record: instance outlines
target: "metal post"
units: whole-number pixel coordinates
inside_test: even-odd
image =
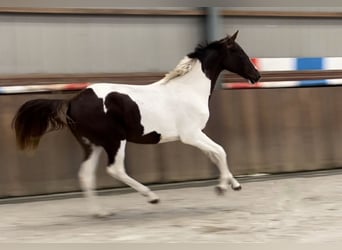
[[[219,8],[217,7],[206,7],[206,40],[207,38],[208,42],[211,42],[218,39],[219,34],[218,30],[219,26]]]
[[[220,9],[217,7],[206,7],[205,10],[206,14],[205,29],[205,37],[208,42],[211,42],[219,39],[221,23],[220,22],[220,17],[221,19],[220,13]],[[220,88],[222,80],[220,76],[217,80],[216,84],[214,89]]]

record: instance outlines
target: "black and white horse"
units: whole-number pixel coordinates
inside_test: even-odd
[[[20,149],[34,149],[38,144],[41,137],[49,130],[55,130],[68,126],[85,151],[85,157],[79,172],[80,183],[90,204],[93,213],[102,214],[95,200],[95,171],[101,151],[104,149],[108,157],[107,173],[135,189],[147,198],[150,203],[158,203],[159,197],[147,187],[127,175],[124,165],[125,150],[126,142],[145,144],[154,144],[178,140],[186,144],[192,145],[204,151],[217,166],[220,172],[220,179],[216,190],[220,193],[224,193],[230,185],[235,191],[242,188],[229,170],[224,149],[209,138],[202,132],[209,118],[208,101],[221,71],[226,70],[236,73],[254,83],[258,81],[260,77],[259,73],[243,50],[235,41],[238,31],[232,37],[228,36],[222,39],[203,46],[199,45],[178,64],[175,69],[158,82],[143,86],[105,83],[92,84],[69,100],[38,99],[29,101],[21,106],[13,120],[18,145]]]

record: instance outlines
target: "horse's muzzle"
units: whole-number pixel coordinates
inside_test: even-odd
[[[252,78],[251,76],[249,80],[251,84],[254,84],[260,80],[261,76],[259,72],[257,72]]]

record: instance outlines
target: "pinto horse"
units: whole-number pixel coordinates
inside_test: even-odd
[[[68,126],[86,153],[80,168],[79,177],[82,188],[94,214],[103,215],[95,200],[95,171],[101,151],[104,149],[108,158],[107,172],[113,177],[130,186],[147,198],[150,203],[158,203],[159,199],[157,195],[144,185],[127,175],[124,165],[125,150],[126,142],[130,142],[142,144],[154,144],[179,140],[184,143],[197,147],[207,154],[214,164],[218,167],[220,174],[219,183],[216,187],[216,191],[220,194],[224,193],[230,184],[233,190],[240,190],[241,186],[233,176],[228,167],[225,150],[209,138],[202,132],[209,118],[208,102],[219,74],[224,70],[234,72],[253,83],[259,81],[260,75],[242,48],[235,42],[238,31],[232,36],[228,36],[220,40],[204,45],[199,45],[178,64],[176,68],[159,81],[148,85],[131,85],[104,83],[92,84],[72,98],[67,100],[59,99],[37,99],[26,102],[20,107],[13,120],[13,124],[16,134],[17,144],[20,149],[33,149],[37,147],[40,139],[47,131],[57,130]]]

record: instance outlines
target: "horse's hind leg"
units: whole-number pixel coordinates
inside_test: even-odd
[[[228,183],[232,188],[234,190],[240,190],[241,186],[237,180],[233,176],[228,167],[226,154],[224,150],[221,146],[217,144],[208,137],[201,131],[187,133],[180,137],[182,142],[197,147],[206,153],[214,164],[217,166],[220,172],[220,180],[219,184],[216,188],[217,192],[220,194],[227,190]]]
[[[143,195],[147,197],[149,202],[154,204],[159,202],[159,200],[158,196],[147,187],[135,180],[129,176],[127,174],[125,170],[124,163],[125,151],[126,141],[122,141],[118,144],[118,148],[116,154],[117,155],[112,155],[112,153],[107,151],[109,158],[109,165],[107,169],[107,172],[113,177],[119,180],[128,185]]]
[[[89,204],[89,208],[91,209],[91,213],[97,216],[104,216],[105,214],[101,211],[99,205],[98,207],[97,199],[96,195],[94,191],[96,183],[95,177],[95,173],[97,165],[101,152],[102,148],[101,147],[89,144],[88,151],[86,151],[86,158],[81,165],[79,173],[79,177],[81,186],[87,200]],[[84,146],[87,144],[83,144]]]

